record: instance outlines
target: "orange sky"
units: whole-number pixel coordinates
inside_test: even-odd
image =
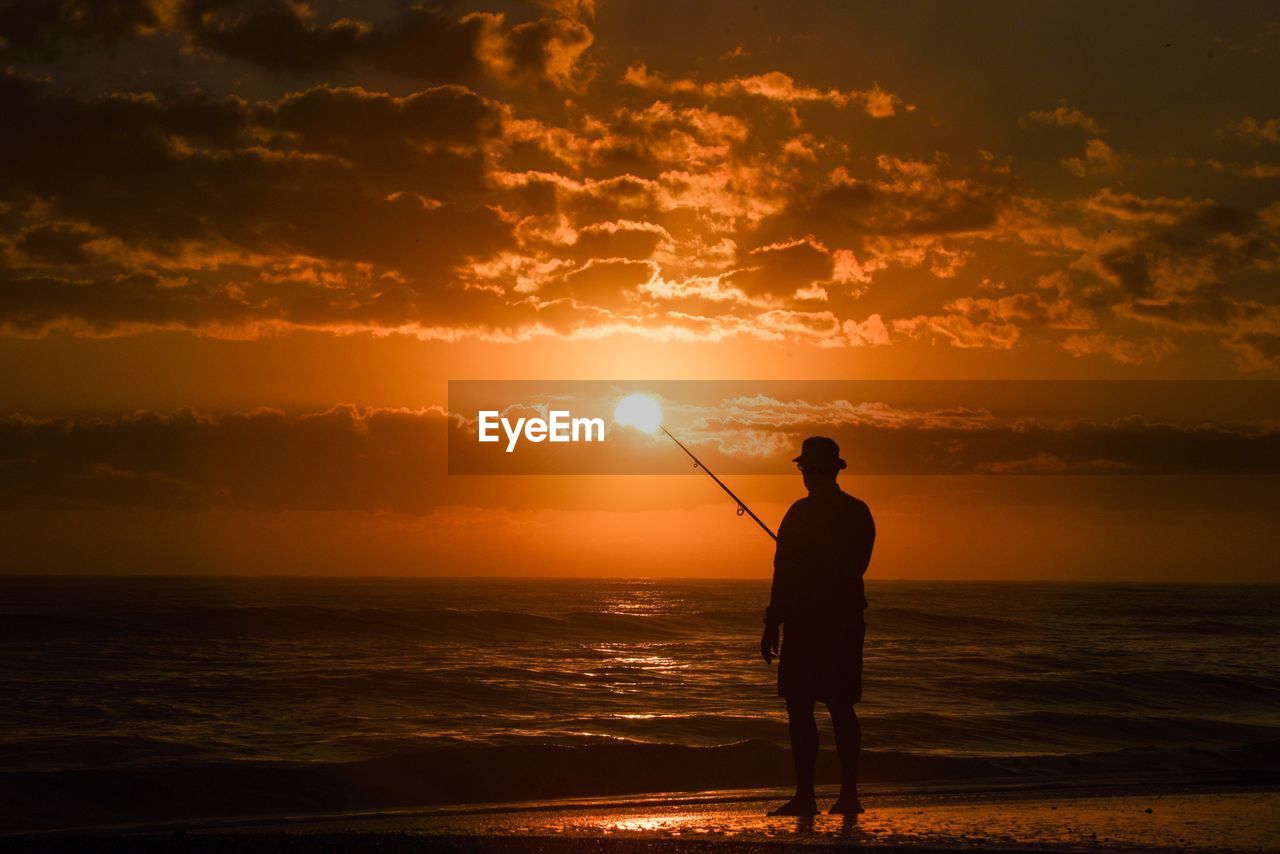
[[[15,548],[3,571],[431,573],[766,575],[769,550],[701,478],[508,478],[465,483],[444,474],[444,444],[402,450],[425,461],[420,490],[360,480],[361,440],[370,413],[445,407],[448,379],[1276,379],[1280,374],[1280,119],[1274,97],[1280,26],[1275,4],[1128,3],[1113,9],[1075,4],[599,3],[242,3],[211,0],[102,4],[63,0],[0,11],[0,112],[19,119],[0,142],[0,402],[0,527]],[[1211,466],[1180,477],[886,477],[851,480],[884,524],[873,573],[884,577],[1269,578],[1275,476],[1224,478]],[[800,486],[787,478],[743,478],[742,491],[774,523]],[[241,428],[263,407],[282,411],[269,447]],[[216,478],[199,456],[210,431],[223,444]],[[324,424],[350,459],[308,440]]]

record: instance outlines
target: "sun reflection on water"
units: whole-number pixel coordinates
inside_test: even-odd
[[[670,595],[667,591],[647,587],[642,584],[630,587],[621,593],[604,597],[599,604],[600,613],[624,616],[642,616],[651,617],[668,615],[681,610],[686,603],[681,599]]]
[[[604,832],[650,832],[669,833],[700,822],[705,816],[695,813],[668,815],[640,815],[612,821],[599,823],[599,829]],[[699,828],[701,832],[706,832],[705,828]]]

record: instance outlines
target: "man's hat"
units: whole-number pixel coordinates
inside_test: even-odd
[[[820,436],[806,438],[803,442],[801,454],[792,460],[804,467],[808,467],[819,470],[825,469],[838,471],[846,468],[847,464],[840,456],[839,446],[832,438]]]

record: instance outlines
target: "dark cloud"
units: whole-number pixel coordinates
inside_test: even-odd
[[[624,170],[650,177],[658,177],[664,169],[714,166],[724,162],[726,156],[741,149],[749,137],[750,127],[742,118],[701,107],[677,107],[662,101],[656,101],[641,109],[618,109],[608,116],[606,123],[591,130],[584,140],[584,160],[591,165],[607,167],[615,171]]]
[[[1125,310],[1132,315],[1171,326],[1193,329],[1213,328],[1250,315],[1256,317],[1262,315],[1262,307],[1255,304],[1251,308],[1230,298],[1219,288],[1210,289],[1206,288],[1197,293],[1173,299],[1144,301],[1140,300],[1126,305]]]
[[[184,32],[200,47],[229,56],[244,59],[273,70],[313,73],[366,64],[421,79],[457,81],[476,76],[481,70],[480,52],[482,39],[493,22],[490,17],[477,15],[459,20],[434,9],[415,6],[403,9],[398,18],[380,25],[348,18],[319,22],[299,5],[281,0],[242,3],[235,0],[189,0],[180,6],[179,16]]]
[[[1264,232],[1258,212],[1210,202],[1195,202],[1191,200],[1145,199],[1131,195],[1118,195],[1107,191],[1090,199],[1087,205],[1109,217],[1128,221],[1137,233],[1123,245],[1100,255],[1100,264],[1130,296],[1141,297],[1150,295],[1157,284],[1152,270],[1158,263],[1173,264],[1186,261],[1204,261],[1219,275],[1276,250]],[[1189,290],[1217,282],[1190,280],[1163,284],[1162,290]]]
[[[47,277],[0,277],[0,326],[19,334],[38,334],[57,326],[69,326],[101,334],[132,326],[177,327],[193,329],[222,322],[243,321],[251,307],[239,304],[225,288],[219,291],[197,286],[165,287],[161,278],[149,273],[134,273],[98,280],[76,280]]]
[[[257,105],[252,116],[265,126],[300,135],[300,148],[362,157],[365,149],[378,156],[384,153],[378,146],[383,144],[454,145],[475,147],[502,135],[504,113],[499,105],[461,86],[439,86],[398,98],[353,87],[343,88],[320,86],[288,95],[276,102]]]
[[[951,125],[922,81],[918,108],[859,71],[862,89],[836,89],[758,56],[731,73],[663,59],[670,73],[649,70],[650,55],[592,54],[591,4],[548,2],[496,7],[403,2],[370,6],[282,0],[182,0],[148,3],[16,0],[0,8],[1,113],[22,118],[0,141],[0,252],[6,266],[0,320],[9,331],[32,335],[60,327],[100,336],[167,327],[223,336],[302,328],[513,340],[639,333],[661,340],[721,340],[736,336],[830,346],[947,344],[959,348],[1102,356],[1131,366],[1198,349],[1183,338],[1212,335],[1250,370],[1272,364],[1265,341],[1278,329],[1268,284],[1280,254],[1270,197],[1231,190],[1207,153],[1155,162],[1088,92],[1054,104],[1060,93],[1029,92],[997,127]],[[1066,154],[1013,129],[1024,123],[1081,129],[1091,137],[1082,170],[1111,182],[1028,185]],[[1204,179],[1194,198],[1175,185],[1153,198],[1132,191],[1175,160]],[[481,80],[484,96],[458,84]],[[1038,283],[1056,275],[1057,293]]]
[[[0,111],[24,115],[24,132],[0,138],[0,186],[21,205],[81,224],[75,228],[35,225],[18,240],[19,250],[45,263],[60,251],[67,262],[79,261],[75,234],[90,230],[118,239],[131,248],[173,257],[172,267],[188,244],[200,245],[204,252],[240,254],[297,255],[339,263],[382,265],[429,303],[429,290],[447,285],[460,265],[512,245],[512,226],[495,207],[439,201],[411,191],[392,191],[385,182],[398,165],[408,187],[440,163],[421,148],[429,138],[450,146],[479,145],[498,119],[493,106],[462,89],[447,88],[399,98],[353,90],[316,89],[284,100],[253,105],[233,98],[217,100],[198,94],[158,97],[135,94],[84,100],[57,93],[33,81],[11,75],[0,78]],[[10,319],[36,317],[103,300],[90,325],[132,306],[185,304],[184,295],[139,299],[139,290],[156,291],[149,283],[174,273],[152,270],[100,276],[99,287],[78,283],[43,288],[13,284],[5,299]],[[36,281],[10,270],[9,282]],[[277,134],[269,147],[260,143],[264,131]],[[153,312],[141,312],[133,321],[153,322]],[[207,308],[212,319],[223,314],[216,302]],[[224,281],[216,293],[227,293],[232,283]]]
[[[0,420],[0,471],[4,472],[0,501],[7,507],[54,506],[148,506],[198,510],[219,506],[273,509],[422,511],[444,501],[442,452],[448,420],[436,410],[366,410],[338,407],[328,411],[294,417],[271,409],[215,417],[188,410],[164,414],[148,412],[114,418],[75,421],[51,421],[12,417]]]
[[[1144,197],[1105,189],[1085,201],[1083,208],[1106,222],[1105,236],[1117,231],[1119,241],[1104,237],[1101,251],[1086,253],[1084,266],[1095,264],[1098,274],[1116,286],[1115,290],[1082,288],[1075,296],[1098,310],[1156,327],[1166,334],[1155,338],[1103,330],[1087,336],[1070,336],[1062,345],[1074,354],[1104,353],[1123,364],[1143,364],[1177,351],[1181,345],[1167,333],[1212,336],[1237,357],[1237,365],[1247,371],[1271,370],[1276,365],[1263,348],[1249,343],[1250,339],[1263,342],[1280,329],[1280,314],[1273,302],[1265,301],[1265,275],[1276,268],[1280,247],[1270,230],[1268,207],[1258,210],[1189,198]]]
[[[727,283],[742,290],[749,295],[766,294],[789,298],[798,290],[831,278],[833,271],[833,261],[827,248],[809,238],[792,242],[761,247],[738,260],[745,266],[726,277]]]
[[[1150,423],[1135,419],[1106,424],[1084,422],[1062,425],[1017,424],[974,431],[943,430],[920,433],[909,429],[905,436],[865,429],[850,430],[847,439],[868,471],[878,470],[881,455],[916,473],[1069,474],[1280,474],[1280,432],[1273,430],[1243,432],[1214,426],[1188,427]]]
[[[353,166],[363,180],[378,184],[389,191],[410,190],[434,196],[475,193],[483,187],[489,159],[486,150],[503,132],[504,111],[500,105],[458,86],[442,86],[399,97],[352,88],[320,87],[286,96],[278,101],[255,104],[249,116],[256,127],[270,134],[272,147],[333,156]]]
[[[658,210],[657,187],[652,183],[629,174],[614,177],[589,183],[582,190],[574,192],[559,192],[561,209],[577,221],[589,223],[627,219]],[[541,183],[536,178],[533,183]]]
[[[76,266],[86,264],[91,258],[84,245],[92,238],[92,234],[82,229],[53,225],[32,228],[21,234],[17,241],[17,247],[25,256],[40,264]]]
[[[588,304],[609,307],[617,307],[626,303],[627,296],[634,293],[634,289],[648,280],[653,274],[653,267],[644,261],[612,260],[592,260],[564,276],[561,285],[553,285],[547,289],[547,296],[553,297],[560,293],[565,293]]]
[[[643,260],[651,257],[659,245],[668,235],[664,229],[654,224],[630,221],[594,223],[578,230],[574,250],[575,256],[583,258]]]
[[[500,13],[471,13],[459,17],[434,6],[402,4],[387,19],[323,18],[310,5],[282,0],[181,0],[176,3],[142,0],[16,0],[0,7],[0,35],[10,53],[49,61],[63,51],[89,45],[115,45],[130,38],[172,32],[202,51],[250,62],[270,71],[313,75],[355,68],[374,69],[426,81],[461,82],[483,76],[511,83],[572,88],[583,79],[582,56],[594,39],[590,28],[579,19],[549,18],[512,24]]]
[[[1145,253],[1128,249],[1117,249],[1101,256],[1100,262],[1104,270],[1114,276],[1118,284],[1130,295],[1140,297],[1148,295],[1152,286],[1148,259]]]
[[[333,210],[347,209],[347,198],[374,199],[370,192],[394,189],[424,192],[481,185],[484,159],[478,147],[500,129],[500,112],[494,105],[465,90],[447,87],[398,98],[351,89],[317,88],[273,102],[250,104],[235,98],[212,99],[200,93],[75,98],[25,78],[9,75],[0,79],[0,111],[24,116],[24,132],[0,139],[0,180],[11,196],[24,194],[56,204],[61,212],[132,240],[152,242],[215,236],[250,245],[264,232],[263,221],[333,195]]]
[[[152,0],[11,0],[0,5],[0,36],[8,49],[18,54],[50,60],[64,48],[98,44],[110,45],[158,28],[162,22],[157,3]]]
[[[499,67],[514,78],[541,85],[573,86],[578,76],[577,66],[582,53],[593,43],[593,33],[582,22],[563,19],[541,19],[513,26],[506,38],[499,43],[497,62]]]
[[[262,510],[325,510],[424,512],[442,504],[506,503],[475,479],[446,479],[447,446],[455,442],[463,459],[478,454],[473,429],[435,409],[364,409],[341,405],[322,412],[292,414],[266,409],[215,416],[191,410],[79,419],[0,418],[0,508],[154,507],[189,511],[223,507]],[[1109,422],[992,422],[978,411],[908,412],[873,406],[855,411],[844,405],[760,399],[731,401],[719,414],[705,416],[683,433],[714,471],[740,473],[789,473],[798,437],[819,433],[837,438],[854,474],[1275,474],[1280,472],[1280,433],[1272,429],[1162,424],[1133,418]],[[603,472],[688,471],[679,459],[630,442],[626,435],[592,449],[591,464]],[[504,453],[497,456],[508,474],[542,462],[544,471],[556,471],[556,462],[542,457],[512,463]],[[484,471],[486,463],[477,456],[470,464]]]
[[[451,282],[408,282],[399,277],[373,274],[357,265],[290,264],[264,269],[237,268],[168,278],[147,270],[102,277],[62,278],[0,272],[0,329],[12,334],[36,336],[57,328],[101,337],[155,329],[174,329],[233,338],[254,337],[270,332],[301,327],[342,331],[375,328],[400,328],[429,337],[450,339],[468,328],[498,337],[520,335],[520,327],[536,322],[535,309],[524,299],[511,299],[484,289],[473,289]]]
[[[1238,351],[1242,357],[1247,368],[1258,370],[1274,370],[1280,367],[1280,318],[1275,324],[1275,331],[1248,331],[1237,334],[1228,341],[1228,345]]]
[[[1133,338],[1098,332],[1087,334],[1076,334],[1067,336],[1062,343],[1062,348],[1078,357],[1102,354],[1117,363],[1127,365],[1140,365],[1159,361],[1177,351],[1177,346],[1169,337],[1147,337]]]
[[[979,412],[909,412],[871,406],[862,411],[849,408],[847,402],[820,403],[762,401],[756,406],[741,406],[730,416],[709,416],[685,435],[712,454],[707,463],[718,471],[765,472],[782,470],[787,451],[807,435],[828,435],[838,441],[853,474],[1113,474],[1144,475],[1233,474],[1272,475],[1280,473],[1280,432],[1273,425],[1243,426],[1212,424],[1189,425],[1153,422],[1137,416],[1107,421],[1042,421],[1034,419],[996,419]]]
[[[757,99],[793,108],[800,105],[822,104],[837,108],[857,108],[876,118],[891,117],[903,105],[900,96],[880,88],[877,83],[864,90],[817,89],[799,84],[789,75],[779,71],[736,77],[727,80],[702,82],[689,78],[670,78],[650,70],[644,62],[629,65],[620,82],[640,90],[678,97],[695,96],[708,99]],[[907,106],[908,111],[915,110],[914,106]]]
[[[858,247],[870,236],[961,235],[992,230],[1002,209],[1014,199],[1008,177],[997,174],[956,174],[944,163],[907,162],[881,155],[878,161],[879,173],[861,178],[839,168],[812,193],[802,193],[790,201],[784,211],[765,220],[758,231],[763,239],[806,232],[833,246]]]

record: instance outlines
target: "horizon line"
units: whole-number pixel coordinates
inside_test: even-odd
[[[627,581],[631,582],[722,581],[749,581],[770,582],[770,576],[645,576],[641,575],[613,576],[477,574],[473,575],[383,575],[323,574],[179,573],[78,573],[0,572],[0,579],[105,579],[210,580],[214,579],[243,580],[353,580],[376,581],[468,581],[492,580],[513,581]],[[1254,580],[1246,579],[1224,580],[1148,579],[1119,578],[1115,579],[1026,578],[1022,579],[988,578],[891,578],[866,578],[866,583],[1049,584],[1121,584],[1154,585],[1245,586],[1280,586],[1280,580]]]

